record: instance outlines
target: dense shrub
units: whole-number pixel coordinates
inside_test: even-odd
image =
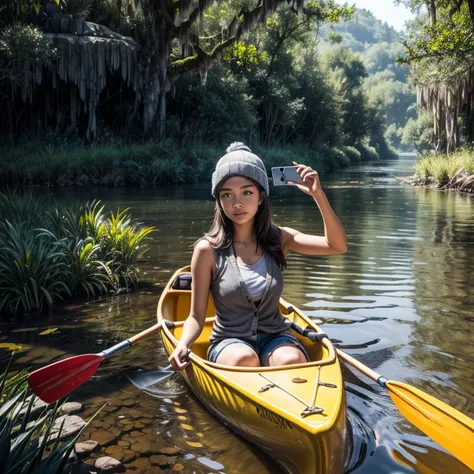
[[[47,208],[43,200],[36,200],[27,194],[23,196],[0,194],[0,314],[18,314],[38,312],[69,296],[95,296],[109,291],[117,293],[136,287],[139,273],[137,263],[147,250],[144,239],[154,229],[132,222],[127,210],[106,213],[98,200],[75,209]]]
[[[373,147],[364,143],[359,143],[354,147],[360,152],[361,156],[361,161],[376,161],[380,159],[376,149]]]
[[[345,146],[341,148],[345,154],[349,159],[351,163],[357,163],[361,161],[361,154],[359,150],[358,150],[354,147],[349,146]]]

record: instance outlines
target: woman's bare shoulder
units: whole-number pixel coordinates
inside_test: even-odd
[[[211,243],[205,238],[200,238],[196,243],[194,249],[200,251],[198,252],[211,253],[211,255],[213,251],[213,247]]]
[[[197,262],[202,265],[207,265],[205,266],[213,267],[215,263],[213,248],[211,244],[208,240],[203,238],[198,241],[195,245],[193,253],[193,260]]]

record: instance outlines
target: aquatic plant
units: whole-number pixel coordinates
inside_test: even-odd
[[[41,212],[45,207],[44,199],[36,197],[29,193],[27,194],[21,194],[16,191],[11,191],[7,193],[0,193],[0,216],[2,217],[2,221],[7,221],[14,225],[24,223],[29,223],[34,225],[40,222],[40,218]]]
[[[139,270],[137,264],[138,260],[143,257],[147,250],[147,247],[143,246],[142,241],[146,237],[153,231],[153,227],[145,227],[131,223],[131,216],[127,213],[129,208],[119,211],[115,214],[111,213],[105,222],[107,229],[106,238],[110,253],[108,256],[110,260],[109,268],[111,268],[112,272],[118,279],[119,288],[123,287],[127,289],[137,286]]]
[[[116,294],[136,287],[138,283],[138,261],[148,249],[144,240],[154,229],[134,222],[127,210],[106,213],[100,201],[93,201],[76,208],[64,209],[58,207],[45,211],[39,208],[31,194],[20,195],[14,194],[0,196],[0,313],[18,314],[38,312],[69,296],[96,296],[110,291]],[[45,201],[39,201],[44,207]]]
[[[98,258],[101,249],[99,244],[94,244],[91,238],[86,239],[63,239],[63,247],[68,262],[69,286],[73,294],[84,294],[88,296],[94,296],[107,292],[108,270],[107,265]]]
[[[104,214],[104,208],[99,201],[93,201],[85,205],[79,217],[79,227],[83,238],[90,239],[93,244],[98,246],[97,253],[98,258],[105,263],[103,267],[107,274],[109,281],[117,292],[123,291],[136,286],[138,282],[138,271],[137,262],[147,252],[147,246],[143,245],[143,240],[153,231],[153,227],[145,227],[140,224],[133,223],[130,214],[128,214],[129,208],[120,211]]]
[[[93,418],[70,440],[60,443],[60,433],[64,426],[64,419],[53,443],[51,437],[55,423],[59,415],[60,405],[48,406],[42,409],[37,419],[32,411],[37,398],[29,391],[26,381],[28,373],[24,370],[16,374],[9,376],[9,367],[0,376],[0,472],[7,474],[59,474],[63,473],[65,466],[77,440]]]
[[[38,311],[47,305],[52,306],[53,302],[61,299],[71,293],[66,283],[68,279],[68,273],[65,255],[58,244],[57,240],[52,234],[29,228],[27,223],[13,224],[6,221],[0,223],[0,312],[18,314]]]

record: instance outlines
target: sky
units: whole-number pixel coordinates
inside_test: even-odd
[[[360,8],[364,8],[372,12],[374,16],[384,22],[386,22],[393,27],[400,32],[403,28],[405,21],[413,18],[414,16],[409,9],[404,6],[394,4],[393,0],[346,0],[349,5],[355,4],[356,7]]]

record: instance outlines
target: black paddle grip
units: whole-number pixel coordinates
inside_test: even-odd
[[[315,329],[310,328],[306,328],[304,329],[295,323],[291,323],[291,328],[296,332],[302,336],[306,337],[312,341],[312,342],[316,342],[320,343],[321,342],[323,338],[328,338],[327,334],[323,333],[319,333],[314,330]]]

